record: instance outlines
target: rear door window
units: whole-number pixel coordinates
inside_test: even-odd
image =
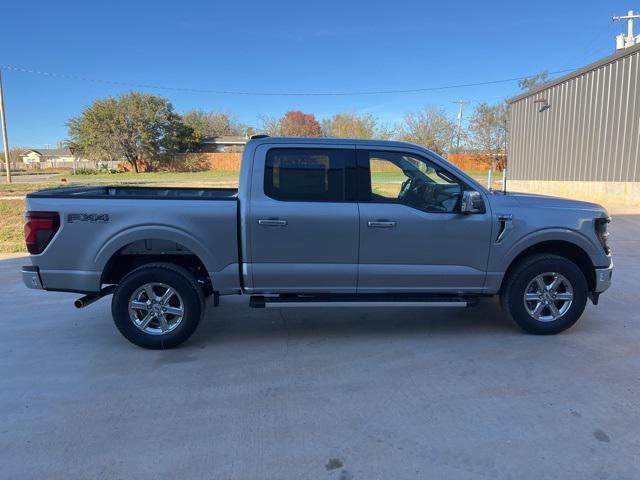
[[[351,200],[352,193],[348,187],[348,179],[355,163],[355,154],[353,149],[334,149],[276,148],[268,151],[266,159],[264,175],[264,186],[265,194],[274,199],[284,201],[300,201],[341,202]]]

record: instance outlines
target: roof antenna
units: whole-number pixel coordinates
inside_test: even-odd
[[[507,181],[507,171],[506,164],[505,162],[505,167],[503,168],[502,175],[502,190],[505,195],[507,193],[506,189]]]
[[[508,125],[508,110],[506,116],[505,114],[504,121],[504,162],[502,174],[502,190],[503,194],[507,195],[507,175],[508,153],[507,147],[508,145],[508,129],[507,131]]]

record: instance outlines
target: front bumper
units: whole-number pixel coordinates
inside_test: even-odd
[[[37,289],[44,289],[40,276],[39,269],[37,266],[23,266],[21,271],[22,271],[23,282],[28,288]]]
[[[595,284],[594,293],[601,293],[607,290],[611,286],[611,282],[613,269],[613,265],[612,261],[608,267],[598,268],[595,269]]]

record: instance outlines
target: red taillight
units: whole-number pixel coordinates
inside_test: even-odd
[[[25,239],[27,248],[30,254],[37,254],[42,253],[60,227],[60,218],[58,212],[26,212],[25,216],[26,222],[24,228]]]

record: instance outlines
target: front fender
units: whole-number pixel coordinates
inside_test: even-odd
[[[590,239],[580,232],[571,229],[555,228],[545,228],[530,233],[511,244],[499,255],[494,256],[490,270],[496,272],[505,272],[517,256],[527,249],[537,244],[549,241],[563,241],[575,245],[584,251],[590,258],[594,264],[597,264],[602,254],[599,249]]]

